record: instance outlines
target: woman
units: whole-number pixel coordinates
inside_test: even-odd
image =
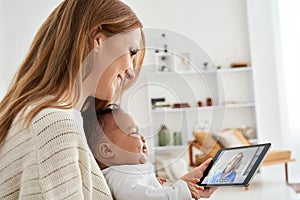
[[[226,184],[233,183],[235,179],[237,174],[236,170],[240,167],[243,158],[243,154],[244,153],[240,152],[233,157],[224,169],[215,174],[208,182],[210,184]]]
[[[26,58],[19,68],[9,89],[0,103],[0,199],[93,199],[112,199],[108,186],[87,145],[82,126],[80,112],[87,96],[97,96],[96,107],[100,108],[121,97],[123,91],[131,85],[138,76],[144,56],[144,37],[141,23],[133,11],[125,4],[117,0],[65,0],[53,11],[40,28],[35,37]],[[185,176],[199,176],[207,165],[202,165]],[[213,191],[207,190],[200,195],[209,196]]]
[[[128,35],[115,35],[119,33],[130,33],[129,37],[135,37],[134,30],[140,33],[141,43],[143,43],[142,24],[131,9],[122,2],[115,0],[91,0],[87,1],[79,0],[65,0],[49,16],[39,30],[34,39],[28,54],[18,71],[7,93],[0,104],[0,160],[0,199],[32,198],[61,199],[70,198],[79,199],[88,198],[111,199],[111,195],[106,183],[92,156],[86,147],[84,138],[79,123],[75,124],[76,111],[72,108],[80,108],[86,95],[93,95],[106,101],[98,103],[105,105],[107,101],[116,98],[122,94],[115,94],[120,80],[124,83],[126,79],[134,80],[134,74],[138,74],[143,58],[144,50],[137,51],[136,46],[127,46],[127,52],[111,63],[106,55],[106,70],[99,71],[91,60],[97,61],[107,45],[103,44],[107,38],[112,37],[119,39]],[[121,86],[120,91],[127,87],[129,83],[125,83]],[[91,85],[99,86],[92,89]],[[123,48],[129,44],[122,44]]]

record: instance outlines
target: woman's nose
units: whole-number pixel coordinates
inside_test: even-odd
[[[145,136],[141,136],[141,139],[144,144],[146,141],[144,137]]]
[[[132,68],[128,68],[130,69],[126,69],[125,72],[125,78],[131,80],[135,78],[135,74]]]

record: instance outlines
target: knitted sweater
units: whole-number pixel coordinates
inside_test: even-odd
[[[82,119],[79,112],[72,110],[65,110],[50,108],[43,110],[36,115],[31,123],[29,128],[24,128],[24,121],[20,116],[15,119],[7,136],[4,145],[0,150],[0,199],[56,199],[92,199],[103,200],[112,199],[108,186],[98,166],[87,145],[82,126]]]

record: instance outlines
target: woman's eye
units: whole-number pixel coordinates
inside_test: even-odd
[[[130,52],[130,56],[133,56],[137,54],[138,50],[137,48],[130,48],[129,51]]]
[[[134,128],[134,130],[133,128],[130,132],[129,130],[129,135],[135,136],[133,135],[139,135],[139,134],[138,130]]]
[[[134,132],[129,133],[132,135],[138,135],[138,132],[134,131]]]

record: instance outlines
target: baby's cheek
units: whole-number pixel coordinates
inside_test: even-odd
[[[131,153],[132,152],[136,152],[142,147],[140,145],[134,144],[136,145],[132,145],[130,148]]]

